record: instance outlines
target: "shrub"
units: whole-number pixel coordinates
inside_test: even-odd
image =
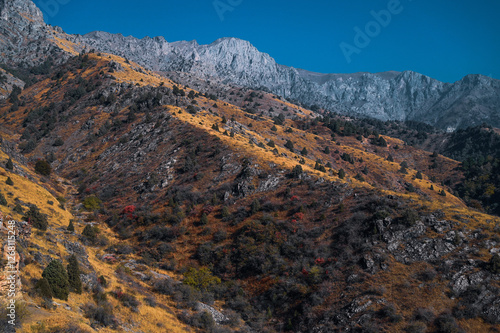
[[[30,205],[30,209],[29,210],[23,217],[24,220],[30,222],[34,228],[44,231],[46,231],[48,227],[48,222],[47,217],[46,215],[41,213],[37,206],[33,205]]]
[[[194,268],[190,268],[184,275],[183,283],[187,285],[191,286],[199,290],[206,291],[210,290],[217,285],[221,283],[220,277],[213,276],[208,268],[202,268],[198,270]]]
[[[14,168],[13,162],[11,158],[9,158],[5,165],[6,169],[11,170],[15,169]]]
[[[87,239],[93,243],[95,243],[97,239],[97,237],[100,232],[99,228],[96,226],[95,226],[88,224],[90,225],[86,225],[82,232],[82,235],[86,237]]]
[[[52,290],[47,280],[48,279],[42,278],[40,279],[39,279],[35,285],[35,289],[40,296],[44,298],[51,299],[53,296]]]
[[[35,165],[35,171],[40,174],[44,176],[48,176],[51,174],[52,170],[50,165],[47,161],[43,160],[38,160]]]
[[[200,223],[200,225],[204,225],[208,224],[208,217],[206,213],[203,213],[200,219],[199,225]]]
[[[427,325],[421,322],[417,322],[409,325],[405,328],[405,332],[410,333],[423,333],[427,332]]]
[[[54,296],[59,299],[66,300],[68,299],[69,290],[68,275],[62,264],[60,260],[52,260],[42,273],[42,277],[46,279],[51,289]]]
[[[489,264],[489,270],[494,274],[500,274],[500,255],[496,254],[490,259]]]
[[[450,313],[442,313],[434,322],[434,324],[436,328],[435,332],[438,333],[460,333],[464,332],[458,325],[455,319],[455,318],[452,317]]]
[[[418,213],[415,210],[411,209],[406,209],[403,213],[403,214],[400,220],[401,223],[407,226],[411,226],[415,224],[418,221],[419,217]]]
[[[7,204],[8,204],[6,199],[4,195],[2,195],[4,194],[0,192],[0,205],[7,206]]]
[[[294,150],[294,145],[292,141],[288,140],[287,141],[284,146],[288,149],[292,151]]]
[[[112,312],[112,307],[109,303],[105,302],[101,302],[98,306],[91,303],[87,303],[87,304],[83,306],[83,309],[85,317],[95,321],[96,322],[105,327],[110,326],[116,326],[116,320]]]
[[[86,198],[85,198],[83,202],[83,206],[84,206],[86,210],[91,211],[95,211],[101,208],[102,201],[98,198],[95,196],[90,196]]]
[[[68,280],[69,286],[73,292],[80,294],[82,293],[82,283],[80,279],[80,270],[79,266],[78,261],[75,255],[73,253],[68,260],[67,270]]]
[[[16,204],[13,209],[13,211],[17,213],[22,215],[24,214],[24,210],[19,203],[16,203]]]
[[[301,165],[297,165],[292,169],[291,176],[290,174],[291,178],[299,179],[303,172],[303,169]]]

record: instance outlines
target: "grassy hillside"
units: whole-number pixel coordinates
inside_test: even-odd
[[[49,75],[38,75],[37,82],[22,91],[17,111],[9,101],[0,104],[0,126],[9,154],[21,157],[23,162],[15,162],[15,170],[0,173],[2,185],[9,175],[15,184],[1,188],[9,203],[5,213],[11,213],[17,197],[24,207],[33,202],[49,217],[49,230],[32,234],[25,253],[28,263],[22,270],[25,294],[40,307],[27,317],[23,331],[51,331],[35,323],[43,318],[49,326],[67,326],[70,317],[86,330],[117,331],[163,331],[258,332],[387,331],[485,332],[497,326],[499,276],[494,255],[499,241],[500,219],[467,207],[461,199],[453,195],[452,187],[462,182],[464,175],[457,161],[406,145],[402,140],[383,135],[348,118],[323,116],[267,93],[233,87],[229,89],[193,81],[194,90],[112,54],[76,54],[63,65],[52,67]],[[55,309],[34,290],[50,258],[60,258],[66,266],[70,253],[77,253],[85,280],[83,294],[70,293],[68,301],[58,301]],[[48,162],[54,171],[50,177],[42,177],[31,172],[40,160]],[[78,47],[55,37],[60,46],[74,51]],[[75,232],[66,232],[69,220],[74,220]],[[96,224],[101,232],[93,235],[88,226]]]

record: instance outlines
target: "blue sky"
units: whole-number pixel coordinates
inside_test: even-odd
[[[202,44],[210,43],[221,37],[237,37],[249,41],[261,51],[268,53],[279,63],[318,72],[331,73],[373,72],[413,70],[446,82],[454,82],[469,74],[483,74],[500,79],[500,0],[434,0],[332,0],[328,1],[260,0],[144,0],[140,1],[120,0],[33,0],[44,12],[46,22],[62,27],[66,32],[83,34],[95,30],[100,30],[138,37],[163,35],[168,41],[195,40]]]

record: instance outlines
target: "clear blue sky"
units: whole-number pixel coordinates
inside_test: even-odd
[[[308,1],[284,0],[144,0],[140,1],[116,0],[33,0],[42,10],[44,3],[67,3],[57,6],[45,7],[44,15],[48,23],[62,27],[66,32],[82,34],[96,30],[100,30],[138,37],[162,35],[169,41],[196,40],[201,44],[210,43],[221,37],[236,37],[250,41],[261,51],[268,53],[279,63],[318,72],[331,73],[372,72],[413,70],[446,82],[453,82],[468,74],[483,74],[500,79],[500,0],[365,0],[330,0]],[[376,23],[370,12],[379,12],[390,7],[393,11],[390,22],[384,26]],[[355,26],[364,31],[368,24],[371,36],[368,44],[366,40],[359,40],[355,43]]]

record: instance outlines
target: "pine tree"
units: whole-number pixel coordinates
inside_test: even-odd
[[[221,214],[222,218],[227,218],[231,215],[230,214],[228,207],[224,206],[221,211]]]
[[[206,213],[203,213],[200,219],[200,225],[204,225],[208,224],[208,217]]]
[[[45,278],[50,286],[53,295],[57,298],[63,300],[68,300],[69,289],[68,276],[66,271],[61,261],[53,259],[49,264],[42,273],[42,277]]]
[[[6,169],[11,170],[15,169],[14,168],[14,166],[11,158],[10,157],[6,163]]]
[[[4,194],[0,192],[0,205],[7,206],[7,204],[8,204],[6,199],[4,195],[2,195]]]
[[[292,141],[288,140],[287,141],[284,146],[288,149],[292,151],[293,151],[294,147],[294,145]]]
[[[345,171],[343,170],[345,169],[340,169],[338,173],[338,175],[340,179],[344,179],[346,175]]]
[[[67,231],[72,232],[76,231],[75,230],[73,222],[73,220],[70,220],[69,224],[67,228]]]
[[[82,283],[80,279],[80,270],[78,261],[75,255],[73,253],[68,260],[67,271],[69,287],[70,287],[71,291],[80,294],[82,293]]]
[[[254,199],[252,203],[250,209],[251,207],[251,213],[254,214],[258,212],[259,210],[260,212],[261,206],[258,200],[256,199]]]
[[[12,186],[14,185],[14,183],[10,177],[8,177],[6,181],[6,184]]]
[[[306,147],[304,147],[301,152],[301,155],[306,156],[308,155],[308,149],[307,151]]]
[[[422,180],[423,178],[422,174],[419,170],[416,175],[416,178]]]
[[[47,280],[48,279],[42,278],[38,280],[35,286],[35,290],[39,293],[38,294],[44,298],[48,299],[52,299],[53,295],[52,290]]]

